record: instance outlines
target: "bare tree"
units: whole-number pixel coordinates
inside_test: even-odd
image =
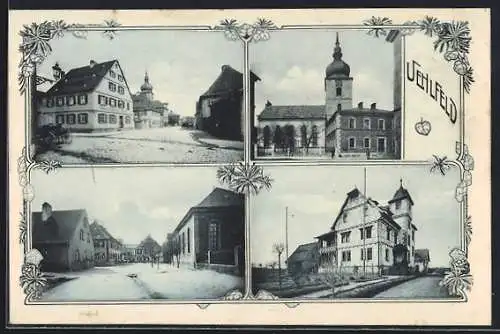
[[[332,294],[336,293],[335,292],[335,288],[342,280],[342,276],[341,274],[342,270],[342,266],[337,266],[336,261],[336,253],[332,253],[327,256],[325,260],[321,264],[322,270],[320,276],[321,280],[331,288]]]
[[[280,291],[282,286],[281,273],[281,256],[285,249],[285,247],[283,243],[277,243],[273,244],[273,252],[277,254],[278,256],[278,263],[279,279],[279,283]]]
[[[299,133],[301,140],[302,146],[306,148],[306,152],[307,154],[309,149],[313,143],[315,137],[316,137],[316,141],[317,143],[319,132],[318,134],[319,129],[316,124],[312,121],[307,121],[309,122],[303,122],[299,128]],[[316,125],[316,132],[312,131]]]

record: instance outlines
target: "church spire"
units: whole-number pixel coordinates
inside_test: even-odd
[[[147,83],[149,83],[149,78],[147,70],[146,69],[145,74],[144,81]]]
[[[341,60],[342,56],[342,54],[339,39],[339,35],[337,31],[336,36],[336,41],[334,50],[333,57],[335,60]]]

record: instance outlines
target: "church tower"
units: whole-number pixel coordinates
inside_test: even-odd
[[[412,221],[412,208],[414,203],[408,191],[402,185],[402,179],[400,179],[400,187],[395,193],[392,199],[388,202],[393,215],[392,217],[396,223],[398,223],[402,230],[399,233],[396,244],[401,244],[407,247],[407,257],[409,266],[413,266],[414,264],[415,236],[416,228]]]
[[[149,77],[147,72],[145,72],[144,82],[141,86],[140,88],[141,90],[141,94],[143,95],[150,100],[153,100],[153,88],[149,81]]]
[[[326,112],[327,120],[331,118],[334,113],[338,110],[345,109],[352,109],[352,85],[353,79],[350,75],[350,66],[342,60],[342,51],[340,45],[338,31],[337,33],[335,46],[333,56],[333,62],[328,65],[326,69],[325,76],[326,108]]]

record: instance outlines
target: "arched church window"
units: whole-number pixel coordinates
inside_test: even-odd
[[[312,128],[311,140],[313,148],[318,146],[318,129],[316,125],[315,124]]]
[[[336,90],[336,95],[337,97],[342,96],[342,89],[341,87],[337,87]]]
[[[269,147],[271,136],[271,131],[269,126],[265,126],[264,128],[263,135],[264,143],[264,147]]]

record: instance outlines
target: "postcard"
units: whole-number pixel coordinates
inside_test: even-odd
[[[48,10],[10,11],[9,60],[9,143],[8,300],[10,325],[327,325],[487,325],[491,323],[490,68],[490,14],[488,9],[311,9],[305,10],[135,11],[131,10],[67,11]]]

